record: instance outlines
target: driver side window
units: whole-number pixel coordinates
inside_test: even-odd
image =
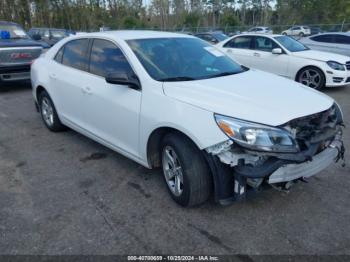
[[[133,72],[132,68],[122,52],[115,44],[107,40],[99,39],[94,39],[91,50],[90,61],[89,69],[90,73],[100,76],[105,77],[109,74],[119,72],[124,72],[129,73]]]
[[[274,41],[269,38],[265,37],[256,37],[255,40],[255,50],[263,51],[268,52],[273,52],[271,51],[275,48],[279,48],[279,47]]]

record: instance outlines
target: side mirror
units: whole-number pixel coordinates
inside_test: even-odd
[[[38,41],[42,39],[41,35],[37,34],[34,34],[32,37],[33,40]]]
[[[125,72],[117,72],[109,74],[108,74],[105,79],[107,83],[119,85],[124,85],[136,90],[140,90],[141,89],[141,85],[139,80],[137,76],[134,74],[130,74],[130,75]]]
[[[272,54],[274,54],[278,55],[283,53],[282,49],[280,48],[275,48],[272,50]]]

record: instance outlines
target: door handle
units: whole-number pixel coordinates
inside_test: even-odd
[[[92,91],[90,87],[82,87],[81,90],[83,94],[91,95],[92,93]]]
[[[232,50],[231,49],[227,49],[227,53],[232,53]]]
[[[260,57],[260,54],[258,53],[254,53],[252,54],[256,57]]]

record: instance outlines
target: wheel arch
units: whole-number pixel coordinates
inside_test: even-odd
[[[48,92],[47,91],[47,89],[45,89],[42,85],[38,85],[36,88],[35,92],[36,100],[38,100],[39,94],[44,91]]]
[[[301,71],[307,68],[315,68],[319,70],[320,70],[323,75],[323,76],[326,81],[326,75],[323,69],[320,67],[316,65],[307,65],[305,66],[304,66],[298,70],[294,78],[294,80],[298,82],[298,78],[300,73],[301,73]]]
[[[200,147],[197,142],[193,139],[191,135],[186,132],[183,131],[173,127],[167,126],[163,126],[157,128],[152,131],[148,138],[146,147],[147,159],[148,163],[151,168],[156,167],[160,167],[160,147],[162,139],[168,134],[171,133],[178,134],[184,137],[190,141],[201,151]]]

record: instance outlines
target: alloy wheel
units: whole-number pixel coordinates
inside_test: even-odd
[[[305,85],[315,89],[319,88],[320,84],[321,84],[322,78],[319,72],[315,70],[311,69],[306,69],[300,74],[299,78],[299,82]]]
[[[47,97],[43,97],[42,99],[41,106],[41,111],[43,118],[45,122],[48,126],[52,126],[54,123],[54,118],[53,107],[51,102]]]
[[[183,190],[183,170],[178,157],[174,149],[170,146],[166,146],[163,150],[162,155],[162,161],[163,171],[165,178],[167,184],[172,194],[176,196],[180,196],[182,194]]]

